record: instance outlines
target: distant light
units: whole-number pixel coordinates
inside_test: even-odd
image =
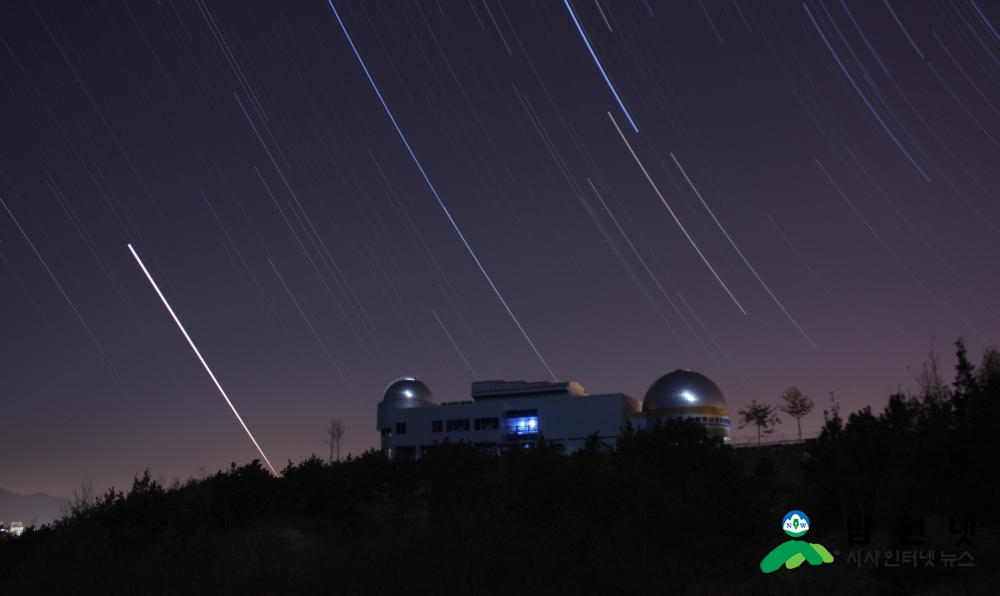
[[[536,421],[532,419],[532,420],[529,421],[529,426],[533,428],[536,426]]]

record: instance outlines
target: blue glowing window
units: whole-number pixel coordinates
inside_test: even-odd
[[[505,435],[509,438],[517,438],[521,437],[526,438],[537,437],[539,430],[539,422],[537,414],[537,410],[526,410],[510,411],[505,413]]]

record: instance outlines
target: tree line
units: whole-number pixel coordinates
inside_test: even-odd
[[[816,505],[845,524],[847,517],[863,518],[896,514],[919,515],[936,512],[979,516],[983,519],[995,519],[994,507],[1000,492],[1000,445],[996,439],[1000,419],[1000,351],[987,349],[978,368],[969,360],[964,342],[960,339],[956,343],[955,379],[950,388],[942,379],[934,353],[916,376],[921,389],[920,395],[911,395],[899,389],[889,396],[887,405],[876,415],[869,406],[842,418],[839,403],[831,400],[831,407],[824,412],[824,425],[816,442],[809,446],[810,460],[802,465],[805,480],[813,487]]]
[[[999,474],[995,431],[1000,420],[1000,354],[988,350],[979,366],[973,366],[959,340],[955,384],[947,387],[933,367],[923,367],[920,395],[892,394],[881,414],[866,408],[842,418],[834,401],[826,411],[820,438],[792,446],[737,450],[712,442],[698,422],[674,419],[645,432],[625,428],[614,446],[589,437],[584,448],[568,455],[552,442],[513,446],[500,455],[489,455],[471,444],[445,442],[419,460],[390,459],[376,449],[341,459],[337,452],[344,428],[331,425],[328,459],[314,456],[272,475],[256,461],[167,486],[144,471],[127,491],[79,494],[62,520],[0,541],[0,593],[180,593],[245,594],[320,593],[371,594],[418,592],[494,594],[551,594],[778,593],[792,589],[760,574],[759,561],[782,538],[779,522],[787,509],[803,509],[811,516],[817,539],[833,552],[842,541],[845,518],[905,510],[908,515],[932,515],[957,511],[980,516],[981,528],[989,527]],[[784,575],[802,591],[823,591],[823,582],[850,580],[870,590],[873,579],[831,564]],[[784,411],[795,417],[804,402],[792,392]],[[924,588],[949,577],[922,578]]]
[[[754,399],[749,406],[737,410],[740,422],[739,429],[751,426],[757,429],[757,444],[761,445],[762,436],[767,436],[775,432],[775,426],[782,422],[776,413],[780,410],[796,419],[799,439],[802,440],[801,419],[812,411],[815,405],[811,398],[804,394],[797,386],[790,386],[780,395],[785,404],[777,406],[766,403],[759,403]]]

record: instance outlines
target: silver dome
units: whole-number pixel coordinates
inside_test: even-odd
[[[679,369],[658,379],[648,390],[643,401],[643,412],[664,414],[668,416],[673,415],[693,413],[728,416],[728,408],[724,397],[718,386],[706,376],[688,369]]]
[[[396,379],[387,386],[383,394],[382,403],[393,402],[393,407],[415,407],[433,404],[433,395],[428,387],[414,376],[404,376]]]

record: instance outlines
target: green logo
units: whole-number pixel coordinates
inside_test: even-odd
[[[801,565],[806,560],[812,565],[817,565],[834,562],[833,556],[821,545],[793,539],[786,542],[773,549],[760,563],[761,570],[765,573],[770,573],[777,570],[783,565],[789,569],[793,569]],[[808,516],[800,511],[794,510],[787,513],[784,518],[782,524],[783,531],[794,538],[798,538],[806,534],[810,526]]]

